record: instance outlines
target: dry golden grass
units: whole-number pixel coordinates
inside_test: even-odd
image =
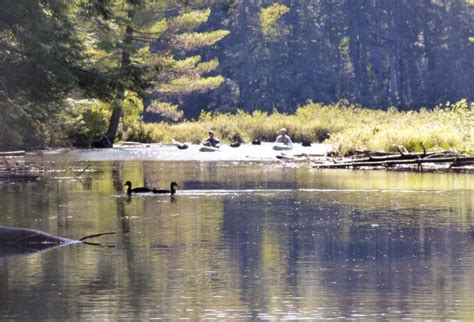
[[[452,105],[437,107],[431,110],[423,109],[416,111],[399,111],[393,108],[388,110],[376,110],[354,106],[325,105],[310,103],[297,109],[296,114],[288,115],[276,112],[269,114],[257,111],[250,114],[242,111],[232,114],[219,114],[203,113],[197,121],[170,125],[166,123],[142,124],[138,123],[130,128],[124,138],[128,140],[133,139],[146,142],[169,142],[173,140],[196,143],[205,138],[209,129],[215,130],[217,136],[225,142],[239,141],[248,142],[257,139],[263,141],[274,141],[281,127],[287,128],[289,134],[295,142],[307,141],[331,143],[343,154],[355,149],[364,149],[394,151],[397,145],[402,145],[412,151],[422,151],[422,146],[430,150],[454,148],[468,154],[474,154],[474,104],[469,105],[465,99]]]

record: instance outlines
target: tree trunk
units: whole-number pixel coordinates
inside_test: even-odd
[[[118,96],[117,100],[113,103],[113,109],[108,128],[106,134],[93,140],[92,146],[96,148],[112,148],[116,137],[120,121],[122,114],[122,108],[125,95],[125,89],[122,84],[118,90]],[[124,49],[121,56],[121,70],[124,71],[130,66],[130,53]],[[129,25],[126,29],[123,41],[125,49],[132,42],[133,32],[133,28]],[[128,10],[128,16],[131,20],[134,14],[134,10]]]

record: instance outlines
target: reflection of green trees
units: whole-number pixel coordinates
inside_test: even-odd
[[[78,237],[89,233],[116,230],[118,234],[100,240],[118,245],[112,249],[80,245],[73,245],[36,255],[0,261],[0,299],[10,307],[10,312],[23,312],[26,305],[32,307],[30,314],[38,319],[56,317],[136,319],[188,317],[192,319],[221,316],[257,317],[260,312],[281,318],[285,312],[297,312],[305,316],[332,316],[336,313],[349,316],[353,307],[369,309],[389,307],[404,311],[413,318],[431,315],[467,319],[474,314],[472,298],[474,268],[470,264],[474,241],[468,234],[473,225],[473,186],[469,175],[334,171],[281,168],[259,165],[156,162],[105,162],[94,164],[95,172],[84,177],[86,184],[73,180],[47,180],[7,187],[0,185],[1,223],[38,228],[69,237]],[[188,182],[201,182],[209,190],[258,189],[258,193],[194,194],[189,191],[179,191],[174,202],[167,196],[148,195],[127,197],[121,185],[126,179],[141,185],[147,178],[151,185],[163,187],[174,179],[185,188]],[[418,258],[392,252],[397,249],[414,249]],[[351,252],[361,252],[359,260],[346,262]],[[376,257],[379,248],[390,258]],[[0,316],[6,312],[6,306],[1,305]]]
[[[321,196],[320,202],[332,204],[336,202],[367,211],[383,212],[393,209],[406,209],[419,208],[420,205],[424,205],[428,208],[435,208],[440,216],[456,221],[468,222],[470,214],[469,209],[474,209],[474,200],[473,196],[474,186],[472,175],[463,174],[420,173],[373,171],[351,171],[347,170],[337,171],[316,171],[305,169],[298,169],[296,179],[300,187],[322,189],[351,190],[355,191],[339,192],[332,194],[326,192],[314,193],[315,196]],[[451,209],[457,209],[456,211],[462,218],[452,218]]]
[[[270,301],[267,312],[276,316],[291,311],[312,316],[316,313],[322,316],[332,316],[338,312],[342,316],[349,316],[355,312],[350,310],[364,302],[368,310],[389,307],[415,317],[423,317],[430,313],[432,301],[436,307],[435,316],[452,316],[453,312],[460,312],[456,302],[460,290],[469,295],[461,296],[466,303],[472,303],[472,287],[469,274],[461,274],[461,280],[452,277],[458,275],[456,271],[463,261],[468,260],[470,251],[460,250],[457,245],[467,245],[471,250],[474,243],[470,243],[466,232],[455,230],[464,223],[455,220],[451,223],[437,216],[414,218],[407,224],[379,217],[375,227],[367,229],[370,221],[358,221],[360,215],[370,218],[370,214],[355,211],[349,207],[334,205],[332,213],[329,204],[321,208],[320,198],[309,202],[308,193],[295,196],[288,195],[271,198],[274,208],[289,204],[284,213],[276,211],[266,214],[260,226],[261,233],[265,236],[279,236],[275,238],[263,238],[261,244],[261,265],[264,269],[263,274],[257,285],[262,285],[261,296]],[[353,251],[362,252],[355,261],[351,260]],[[313,214],[308,207],[319,208],[320,215]],[[419,291],[424,290],[433,297],[425,300],[426,294]],[[387,291],[395,292],[396,296],[387,296]],[[389,316],[400,316],[394,312],[387,312]],[[391,216],[398,216],[396,208]],[[465,312],[473,313],[472,306]],[[445,228],[447,223],[453,228]],[[299,212],[294,210],[303,206]],[[289,295],[293,300],[288,302]]]

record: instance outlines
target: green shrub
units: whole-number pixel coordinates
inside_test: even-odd
[[[93,100],[95,101],[88,101],[70,102],[70,104],[61,118],[64,124],[66,135],[64,139],[69,141],[73,146],[80,147],[90,147],[93,138],[104,133],[107,129],[109,120],[111,113],[111,108],[109,104],[99,101]],[[67,145],[64,141],[62,145]]]
[[[258,111],[250,113],[239,110],[234,114],[215,114],[204,111],[196,121],[185,121],[177,124],[161,123],[144,123],[140,121],[133,122],[123,129],[120,139],[144,142],[169,142],[174,141],[198,143],[206,137],[211,128],[224,143],[236,141],[250,142],[256,139],[263,141],[274,141],[281,128],[285,127],[294,142],[309,141],[331,143],[343,154],[358,149],[396,151],[396,145],[402,145],[411,151],[422,151],[424,146],[427,150],[448,149],[453,148],[468,154],[474,153],[474,107],[465,100],[456,103],[437,107],[433,109],[421,109],[417,111],[400,111],[395,108],[384,110],[375,110],[348,104],[324,105],[311,102],[298,108],[295,114],[288,115],[277,112],[269,113]],[[104,114],[99,113],[96,119],[92,117],[91,122],[98,126],[88,126],[89,130],[82,135],[89,139],[91,129],[97,130],[105,126],[103,122]],[[83,120],[88,113],[81,113]]]

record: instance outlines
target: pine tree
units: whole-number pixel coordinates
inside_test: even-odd
[[[176,4],[172,6],[166,5],[165,1],[142,3],[138,1],[124,1],[117,4],[111,3],[103,11],[107,12],[108,30],[103,28],[102,23],[94,26],[94,41],[90,52],[96,68],[103,68],[102,73],[113,75],[116,82],[108,82],[112,88],[108,95],[101,97],[112,103],[113,109],[107,132],[94,145],[100,147],[111,147],[115,139],[127,91],[143,96],[155,91],[163,95],[180,95],[192,92],[207,91],[218,87],[223,81],[222,76],[204,76],[218,67],[218,60],[203,61],[199,55],[185,57],[185,53],[206,46],[211,46],[226,36],[229,32],[225,30],[218,30],[207,32],[195,32],[194,30],[206,22],[210,14],[210,9],[190,9],[190,1],[183,1],[187,6]],[[165,106],[169,109],[171,106],[157,102],[151,105],[150,111],[160,112],[160,107]]]
[[[70,91],[77,83],[78,71],[84,58],[82,45],[74,30],[74,26],[68,15],[68,5],[62,0],[35,1],[23,0],[3,0],[0,7],[0,148],[11,148],[29,146],[42,147],[48,133],[47,123],[57,115],[60,110],[60,104],[66,93]]]

